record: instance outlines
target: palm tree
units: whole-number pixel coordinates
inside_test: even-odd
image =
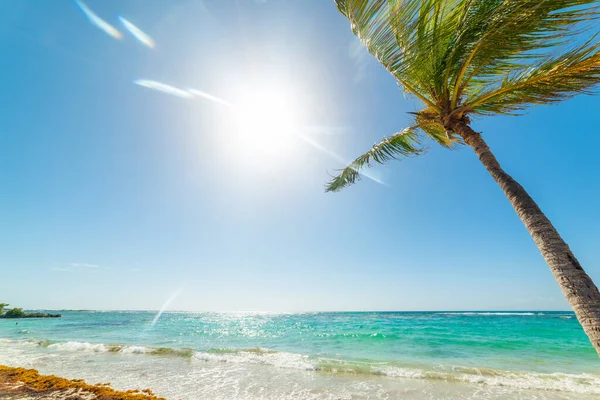
[[[0,303],[0,315],[2,315],[5,307],[9,306],[11,304],[5,303]]]
[[[485,168],[502,189],[534,240],[595,349],[600,356],[600,293],[559,233],[522,186],[504,171],[481,135],[471,128],[471,116],[514,115],[530,106],[555,103],[582,93],[590,93],[600,81],[600,43],[593,37],[582,44],[582,34],[598,28],[592,24],[600,14],[599,2],[587,0],[335,0],[339,11],[350,20],[352,29],[368,49],[393,76],[404,90],[424,103],[424,108],[414,114],[414,124],[378,143],[344,169],[327,184],[327,191],[337,191],[360,180],[360,171],[374,162],[382,164],[390,160],[422,154],[425,150],[421,145],[423,139],[428,138],[449,149],[466,144],[472,148]]]

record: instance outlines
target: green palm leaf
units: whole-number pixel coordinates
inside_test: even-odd
[[[373,162],[383,164],[390,160],[399,158],[420,155],[425,151],[419,147],[418,127],[410,127],[383,140],[373,146],[371,150],[359,157],[329,182],[326,187],[326,192],[333,192],[338,191],[360,180],[361,176],[361,171],[365,166],[370,167]]]
[[[468,1],[467,13],[454,47],[455,58],[449,62],[448,76],[454,76],[452,106],[456,106],[460,95],[465,91],[469,91],[469,83],[474,79],[492,82],[517,68],[528,64],[537,59],[543,59],[546,55],[545,51],[564,44],[569,38],[582,32],[583,28],[576,28],[580,23],[597,17],[597,9],[593,7],[584,7],[596,2],[590,0],[490,0],[486,1]]]
[[[544,60],[537,65],[508,74],[498,87],[490,89],[468,100],[464,108],[480,114],[489,114],[508,113],[524,109],[535,104],[547,104],[567,99],[581,93],[592,93],[594,88],[600,81],[600,43],[592,44],[586,43],[585,45],[563,54],[557,57]]]

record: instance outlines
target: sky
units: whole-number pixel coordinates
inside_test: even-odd
[[[370,177],[338,193],[324,193],[325,183],[336,170],[381,139],[405,128],[420,104],[404,94],[389,74],[362,47],[331,0],[89,0],[84,3],[68,1],[1,0],[0,15],[0,301],[30,309],[159,309],[169,300],[168,309],[203,311],[493,310],[565,310],[569,308],[543,259],[504,195],[469,148],[450,151],[432,145],[428,154],[368,170]],[[472,127],[481,132],[503,166],[527,189],[564,237],[590,276],[600,283],[600,165],[597,114],[600,97],[581,96],[559,105],[529,109],[525,116],[475,119]],[[211,94],[212,98],[199,96],[189,89]]]

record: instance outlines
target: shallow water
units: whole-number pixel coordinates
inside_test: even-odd
[[[34,367],[41,372],[86,379],[92,382],[109,381],[117,388],[149,387],[170,399],[444,399],[448,398],[507,399],[590,399],[600,397],[600,362],[572,313],[528,312],[470,313],[315,313],[293,314],[237,313],[166,313],[152,326],[156,314],[151,312],[62,312],[64,318],[9,321],[0,321],[0,364]]]

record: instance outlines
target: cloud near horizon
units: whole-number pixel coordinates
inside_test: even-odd
[[[70,263],[64,266],[51,268],[52,271],[61,272],[89,273],[100,272],[113,271],[132,272],[137,273],[142,271],[142,269],[137,267],[114,268],[103,266],[96,264],[75,262],[74,263]]]
[[[52,268],[53,271],[64,272],[82,272],[103,271],[107,270],[110,268],[99,266],[101,265],[86,263],[71,263],[66,266],[62,267],[58,267]]]

